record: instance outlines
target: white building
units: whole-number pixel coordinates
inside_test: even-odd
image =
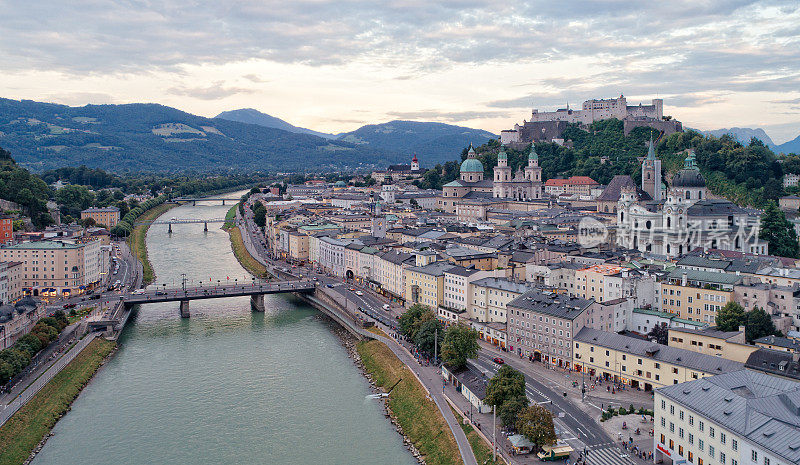
[[[344,277],[346,268],[345,265],[345,249],[347,242],[342,241],[329,237],[323,237],[319,239],[319,264],[322,268],[332,272],[335,276]]]
[[[655,463],[687,463],[709,465],[787,465],[800,463],[800,382],[745,369],[660,388],[655,391],[655,426],[654,443]]]

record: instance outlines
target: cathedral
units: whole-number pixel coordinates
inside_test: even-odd
[[[498,165],[494,169],[494,180],[484,179],[484,166],[477,158],[474,148],[470,145],[466,159],[460,166],[460,178],[444,185],[442,199],[439,204],[445,211],[454,213],[456,200],[463,199],[490,198],[523,201],[542,199],[543,190],[542,171],[538,164],[538,156],[532,146],[528,158],[528,164],[523,171],[520,167],[515,174],[508,164],[508,156],[502,146],[498,155]]]
[[[725,199],[709,199],[705,181],[696,164],[694,151],[690,149],[683,166],[672,178],[664,200],[661,196],[661,167],[651,143],[647,158],[643,161],[642,174],[642,188],[653,200],[641,201],[634,186],[622,187],[617,209],[617,229],[616,240],[618,245],[669,258],[676,258],[696,248],[730,250],[758,254],[767,254],[767,242],[758,238],[759,211],[743,208]]]

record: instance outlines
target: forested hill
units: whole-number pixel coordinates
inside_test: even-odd
[[[209,119],[157,104],[98,105],[74,107],[23,100],[0,99],[0,145],[11,151],[21,165],[37,171],[66,166],[86,166],[120,172],[203,170],[216,171],[261,170],[265,171],[294,170],[354,169],[362,164],[381,167],[408,159],[408,154],[394,153],[367,146],[221,119]]]
[[[779,158],[758,139],[744,145],[727,135],[721,137],[707,136],[691,130],[659,138],[655,132],[657,156],[661,159],[664,182],[668,185],[672,175],[682,167],[686,149],[694,148],[699,167],[713,193],[726,197],[739,204],[761,207],[787,193],[798,193],[796,188],[783,189],[781,181],[784,172],[800,174],[800,156],[792,154]],[[544,179],[577,175],[589,176],[604,185],[616,174],[629,174],[638,183],[641,178],[640,157],[645,157],[651,132],[649,128],[636,128],[628,136],[624,135],[622,122],[614,119],[594,122],[586,132],[576,125],[567,129],[563,138],[572,141],[572,147],[564,147],[549,143],[536,143]],[[494,140],[475,149],[479,159],[483,162],[486,177],[491,178],[500,146],[498,141]],[[444,184],[457,177],[457,162],[449,162],[440,167],[441,175],[426,173],[425,187]],[[527,150],[518,151],[506,148],[513,171],[527,163]],[[462,153],[462,160],[466,158],[466,147]]]
[[[35,225],[40,227],[50,224],[52,220],[46,205],[52,194],[52,189],[40,178],[17,165],[9,152],[0,147],[0,199],[8,200],[19,204]]]

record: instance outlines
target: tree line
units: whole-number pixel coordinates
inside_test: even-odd
[[[40,319],[28,334],[24,335],[9,348],[0,351],[0,385],[3,385],[23,371],[31,362],[32,358],[41,350],[49,345],[52,341],[56,339],[63,329],[68,325],[68,321],[63,310],[57,310],[53,316]]]

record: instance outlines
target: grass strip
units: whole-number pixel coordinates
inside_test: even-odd
[[[229,234],[232,248],[235,256],[241,265],[243,267],[250,273],[261,278],[268,278],[269,276],[266,267],[255,259],[249,252],[243,242],[240,229],[237,227],[233,227],[226,230]]]
[[[433,401],[428,397],[427,392],[411,372],[392,352],[386,345],[378,340],[358,342],[357,348],[366,369],[378,386],[388,389],[400,379],[402,379],[389,396],[389,407],[406,435],[425,458],[426,464],[433,465],[462,464],[457,444],[446,422]]]
[[[150,223],[136,225],[133,231],[128,238],[128,243],[132,252],[139,260],[142,264],[143,268],[143,285],[151,284],[155,278],[155,273],[149,260],[146,243],[146,236]],[[154,220],[172,208],[177,206],[177,204],[171,204],[164,203],[148,210],[143,213],[137,218],[136,222],[149,222]]]
[[[238,207],[239,203],[237,203],[230,208],[226,214],[225,221],[222,228],[226,230],[235,226],[236,211]]]
[[[59,373],[48,383],[0,429],[0,465],[14,465],[24,463],[36,447],[57,422],[59,418],[69,410],[71,404],[91,378],[114,347],[115,343],[98,337],[85,348]]]
[[[492,460],[492,454],[491,445],[487,443],[472,426],[471,424],[462,422],[463,416],[452,407],[450,407],[460,424],[469,442],[475,456],[478,464],[492,464],[505,463],[501,460],[495,461]]]

